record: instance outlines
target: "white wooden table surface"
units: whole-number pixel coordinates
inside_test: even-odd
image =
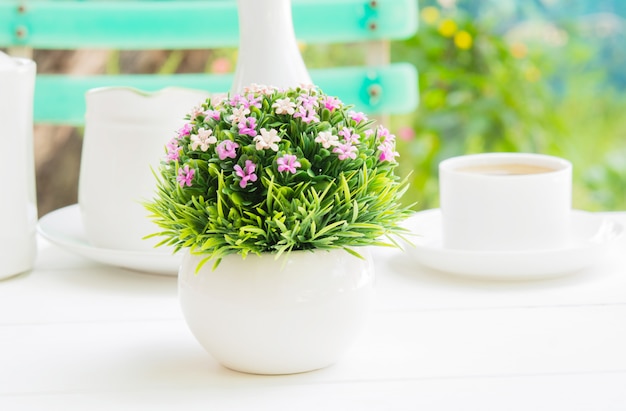
[[[242,374],[221,367],[196,342],[184,322],[177,301],[176,278],[144,274],[94,263],[42,241],[34,271],[0,282],[0,410],[151,410],[475,410],[626,411],[626,238],[622,237],[595,267],[558,279],[528,282],[491,282],[455,278],[411,263],[397,251],[376,251],[377,273],[377,302],[368,328],[339,364],[319,371],[288,376],[263,376]],[[610,213],[611,217],[626,225],[626,213]]]

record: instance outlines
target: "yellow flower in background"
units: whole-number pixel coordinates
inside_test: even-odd
[[[473,39],[472,36],[466,31],[462,30],[458,32],[457,32],[454,37],[454,42],[456,46],[460,49],[465,50],[467,50],[471,48],[473,43]]]
[[[436,7],[430,6],[429,6],[422,9],[420,14],[423,21],[428,24],[434,24],[438,20],[440,15],[439,11]]]
[[[541,79],[541,71],[535,66],[530,65],[524,72],[524,75],[527,81],[535,83]]]
[[[528,51],[527,46],[523,43],[517,42],[512,44],[511,43],[510,49],[511,47],[511,53],[515,58],[520,59],[526,57]]]
[[[449,19],[445,19],[439,24],[438,29],[439,33],[445,37],[451,37],[455,34],[457,30],[457,26],[456,24],[453,20]]]

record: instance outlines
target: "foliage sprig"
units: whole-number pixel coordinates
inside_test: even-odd
[[[393,173],[396,166],[395,136],[382,126],[373,127],[374,121],[313,86],[304,86],[281,90],[272,87],[252,85],[241,94],[231,96],[213,96],[195,108],[185,117],[188,121],[166,145],[166,153],[156,173],[157,185],[154,199],[146,204],[154,221],[162,230],[152,235],[165,237],[161,244],[173,246],[175,250],[187,248],[219,263],[224,256],[235,253],[244,256],[269,252],[277,255],[294,250],[329,249],[341,248],[358,256],[353,247],[368,245],[396,245],[392,235],[401,235],[403,230],[398,223],[410,214],[409,208],[401,205],[400,200],[408,185]]]

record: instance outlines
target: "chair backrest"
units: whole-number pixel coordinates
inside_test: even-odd
[[[232,0],[131,0],[127,1],[65,0],[3,0],[0,4],[0,45],[14,55],[28,55],[34,49],[91,49],[95,48],[125,50],[154,49],[208,49],[238,47],[238,23],[236,2]],[[411,112],[418,104],[417,70],[409,63],[390,63],[389,41],[412,36],[416,31],[418,22],[417,0],[292,0],[294,26],[298,40],[307,44],[362,43],[366,45],[366,56],[362,65],[316,69],[310,69],[311,78],[328,94],[336,95],[342,100],[369,114],[380,115]],[[80,76],[39,74],[36,83],[34,115],[36,123],[83,125],[85,108],[84,93],[91,88],[109,86],[128,86],[150,91],[172,86],[203,89],[212,92],[228,92],[232,81],[232,74],[191,73],[164,75],[153,74],[101,75]]]

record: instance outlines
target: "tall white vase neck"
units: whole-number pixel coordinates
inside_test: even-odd
[[[240,36],[238,58],[231,93],[239,93],[247,86],[254,83],[283,88],[293,87],[302,84],[308,84],[312,82],[299,50],[294,31],[291,10],[291,0],[238,0],[239,32]]]

